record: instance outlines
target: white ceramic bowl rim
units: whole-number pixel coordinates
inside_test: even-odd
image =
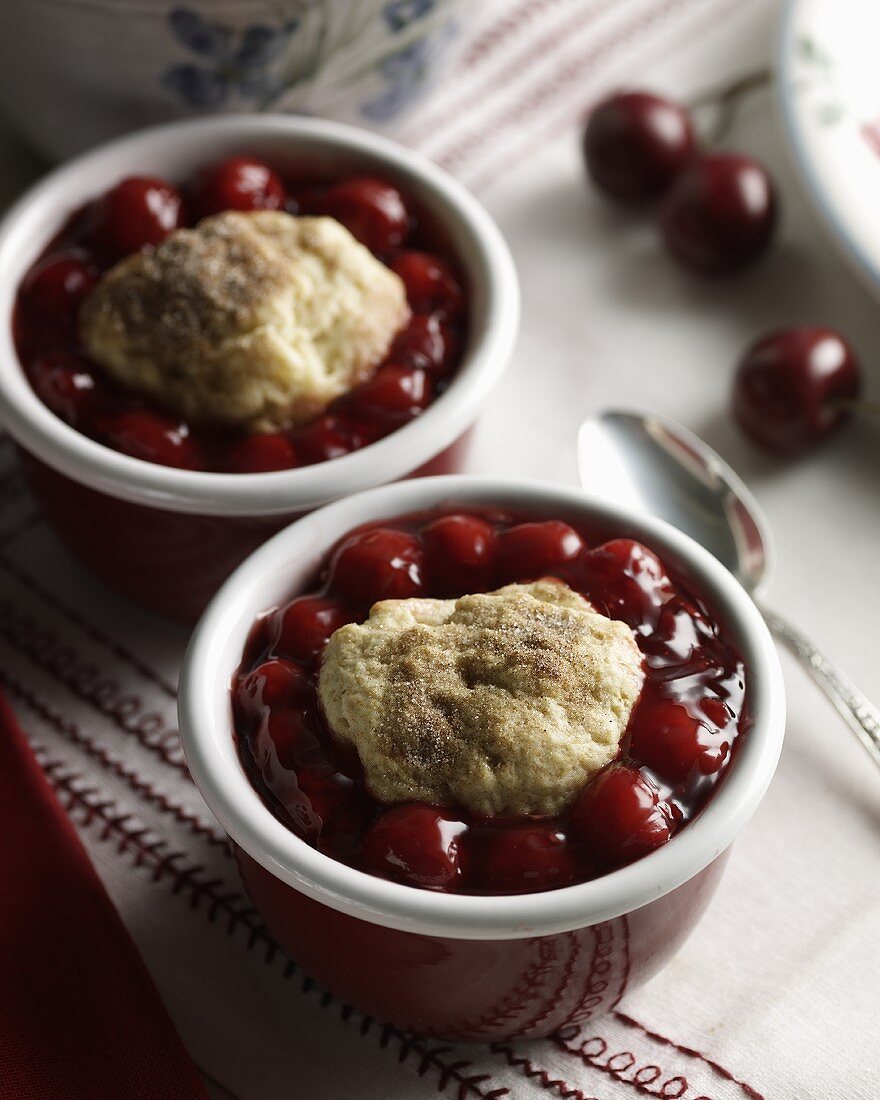
[[[729,846],[758,805],[772,777],[782,743],[785,704],[781,669],[770,635],[752,600],[724,567],[693,540],[658,519],[634,515],[579,490],[539,483],[452,476],[420,479],[372,490],[331,504],[292,524],[252,554],[225,583],[197,626],[183,664],[179,703],[181,736],[191,772],[208,805],[236,844],[274,876],[319,902],[369,922],[409,931],[454,938],[507,939],[568,931],[626,914],[665,894],[697,874]],[[747,665],[749,701],[754,724],[725,777],[702,813],[667,846],[633,864],[594,881],[533,895],[494,897],[434,894],[362,873],[319,853],[283,826],[264,805],[241,766],[233,740],[229,686],[255,615],[285,598],[305,579],[340,535],[359,524],[450,503],[465,506],[497,506],[540,516],[574,517],[643,540],[684,573],[707,598],[739,646]]]
[[[60,167],[27,192],[3,218],[0,231],[0,417],[19,444],[52,467],[90,487],[116,497],[169,510],[208,515],[289,515],[352,492],[405,476],[444,450],[470,427],[507,364],[516,336],[519,312],[518,282],[510,253],[494,222],[468,190],[429,160],[389,140],[344,124],[285,116],[239,115],[180,122],[148,129],[106,144]],[[36,396],[19,367],[9,322],[20,278],[72,210],[115,180],[136,171],[171,171],[156,161],[203,161],[260,143],[290,141],[290,152],[301,149],[355,158],[411,188],[458,239],[457,248],[472,285],[471,331],[464,358],[449,389],[415,421],[361,451],[309,467],[268,473],[239,475],[181,470],[140,461],[101,445],[62,422]]]

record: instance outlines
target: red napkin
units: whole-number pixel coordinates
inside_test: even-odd
[[[207,1095],[132,941],[119,918],[67,816],[55,798],[6,701],[0,695],[0,1100],[207,1100]]]

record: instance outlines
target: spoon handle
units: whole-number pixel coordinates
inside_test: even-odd
[[[762,606],[762,612],[770,630],[796,656],[840,712],[876,764],[880,765],[880,711],[867,698],[802,632],[776,613]]]

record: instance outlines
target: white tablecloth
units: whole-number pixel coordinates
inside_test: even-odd
[[[307,1097],[413,1100],[422,1096],[616,1098],[874,1100],[880,1093],[880,1051],[876,1039],[880,889],[877,859],[880,779],[835,713],[791,660],[784,661],[790,704],[788,736],[777,778],[756,818],[735,847],[727,874],[701,925],[666,971],[578,1036],[514,1046],[458,1046],[404,1036],[337,1003],[281,956],[243,895],[218,829],[185,774],[175,730],[174,684],[185,632],[116,599],[75,565],[34,515],[5,446],[0,458],[0,678],[74,818],[190,1049],[217,1097],[256,1100]],[[778,6],[758,0],[523,0],[485,5],[456,77],[408,123],[403,134],[474,186],[510,241],[523,285],[522,336],[510,373],[482,420],[471,469],[575,482],[575,431],[582,416],[599,406],[636,404],[674,416],[705,437],[741,471],[765,508],[779,543],[772,602],[809,632],[876,698],[880,696],[876,625],[880,619],[878,476],[880,429],[857,423],[827,448],[793,465],[770,461],[741,439],[726,412],[732,363],[747,341],[776,324],[817,321],[841,326],[860,348],[877,394],[875,351],[880,313],[824,240],[784,159],[770,95],[751,99],[729,143],[765,158],[780,184],[784,220],[773,252],[757,270],[733,281],[697,281],[663,255],[649,217],[608,209],[584,185],[574,125],[595,95],[622,82],[666,89],[680,97],[764,63],[772,48]],[[10,134],[0,134],[0,199],[13,196],[40,168]]]

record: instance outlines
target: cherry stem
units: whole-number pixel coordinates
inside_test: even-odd
[[[714,124],[704,142],[708,147],[717,144],[731,129],[742,101],[749,95],[770,85],[774,79],[775,75],[772,69],[766,67],[746,74],[726,84],[711,88],[700,94],[690,102],[689,107],[693,112],[706,107],[714,107],[718,113]]]

